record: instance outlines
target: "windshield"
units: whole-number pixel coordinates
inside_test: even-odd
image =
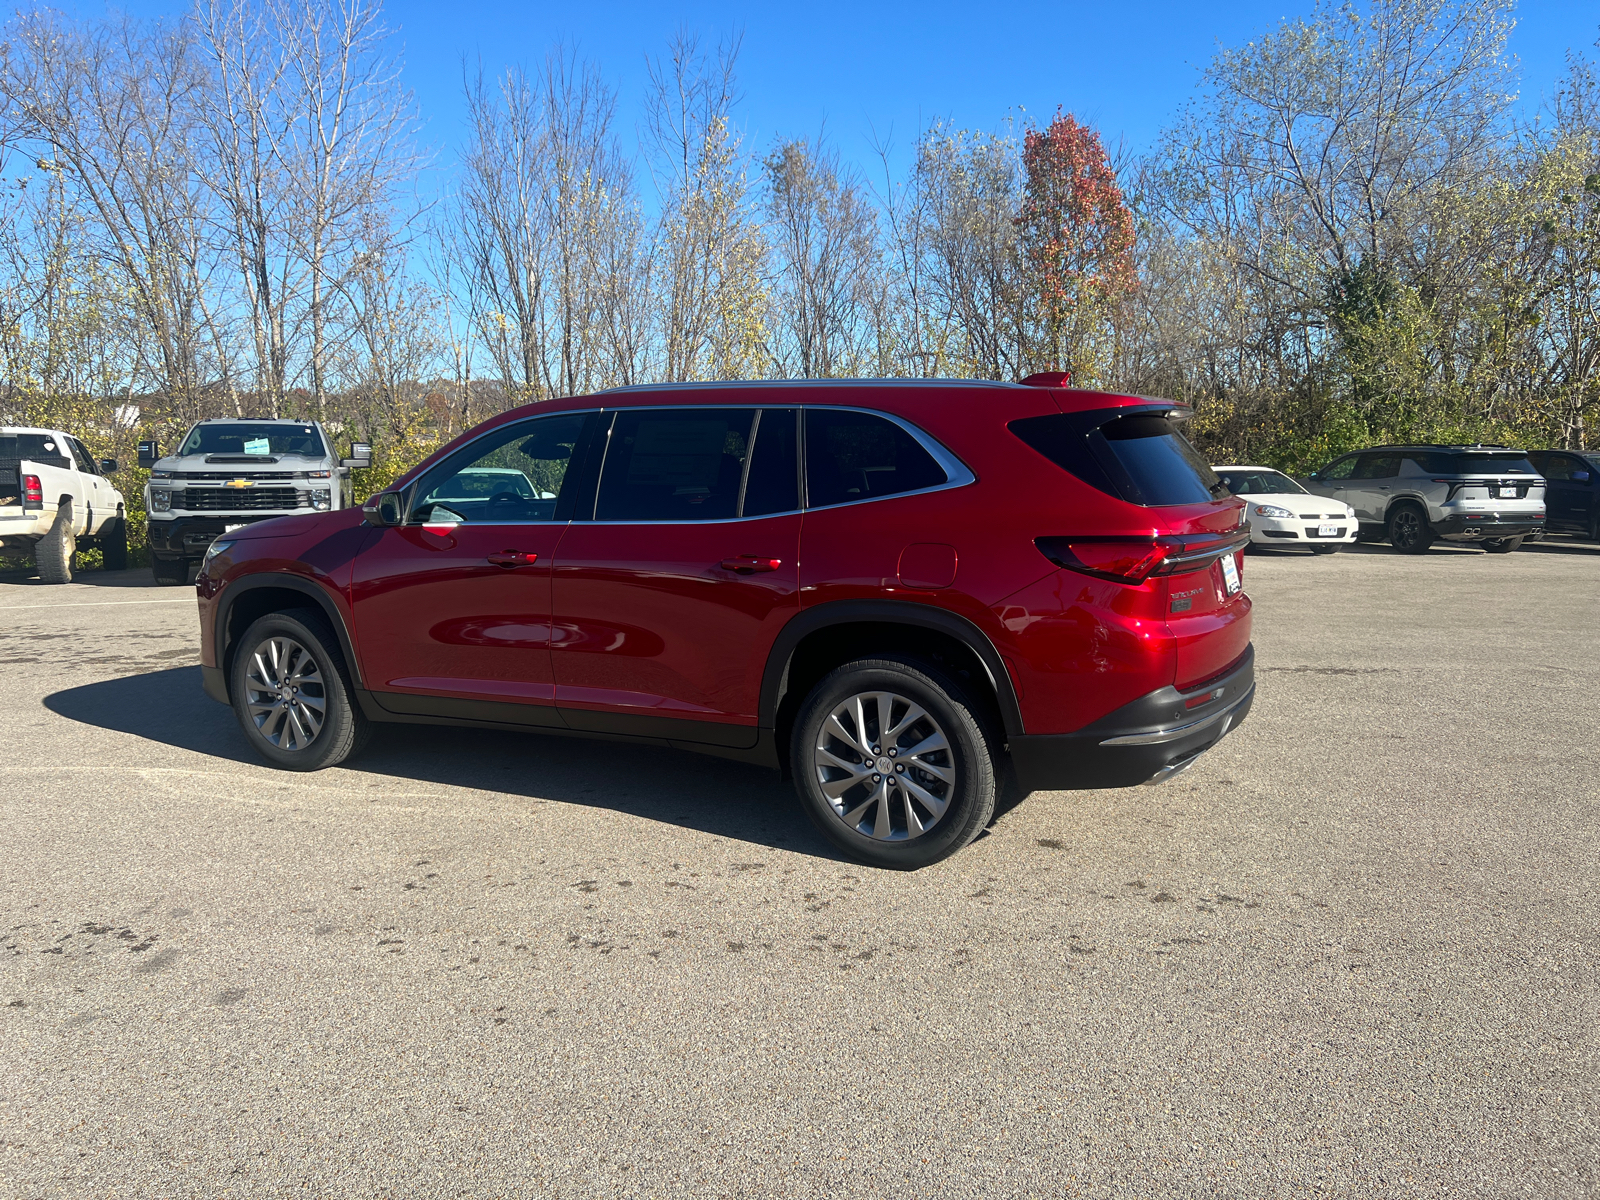
[[[1482,453],[1467,452],[1454,454],[1451,470],[1459,474],[1536,474],[1530,461],[1523,451],[1503,451],[1502,452]]]
[[[1304,488],[1289,477],[1277,471],[1254,469],[1245,471],[1237,470],[1219,470],[1218,475],[1233,495],[1296,494],[1307,494]]]
[[[320,459],[326,454],[320,433],[314,425],[300,425],[240,422],[197,425],[192,429],[177,452],[181,456],[200,454],[256,457],[260,456],[293,455]]]

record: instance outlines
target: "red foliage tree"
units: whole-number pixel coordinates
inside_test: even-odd
[[[1046,129],[1027,132],[1022,156],[1026,179],[1018,223],[1035,334],[1035,367],[1093,373],[1096,337],[1106,329],[1114,302],[1138,286],[1134,257],[1134,221],[1098,133],[1060,111]]]

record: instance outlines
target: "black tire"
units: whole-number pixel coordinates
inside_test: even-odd
[[[59,506],[56,518],[50,529],[34,548],[35,561],[41,581],[50,584],[64,584],[72,582],[76,539],[72,529],[72,507],[69,501]]]
[[[99,536],[98,540],[102,553],[104,570],[119,571],[127,569],[128,553],[127,528],[125,520],[119,515]]]
[[[1429,523],[1426,512],[1415,503],[1401,502],[1390,511],[1387,523],[1388,539],[1392,547],[1398,552],[1408,554],[1423,554],[1430,548],[1436,536]]]
[[[1340,545],[1313,545],[1311,548],[1314,554],[1321,555],[1327,555],[1332,554],[1340,549]]]
[[[1482,544],[1485,551],[1489,553],[1503,554],[1512,552],[1519,548],[1523,541],[1523,537],[1515,537],[1499,539],[1486,539]]]
[[[184,560],[158,557],[152,556],[151,567],[156,584],[164,586],[177,586],[187,582],[187,565]]]
[[[937,667],[914,658],[884,657],[853,661],[834,670],[813,688],[799,709],[790,738],[791,770],[803,809],[822,835],[851,858],[879,868],[915,870],[948,857],[976,837],[994,816],[998,771],[980,712],[955,681]],[[851,742],[825,731],[836,709],[862,694],[889,693],[887,717],[875,700],[876,713],[865,713],[867,755],[850,751]],[[860,779],[837,797],[842,809],[863,813],[856,825],[872,820],[881,836],[870,835],[847,823],[823,790],[826,784],[843,784]],[[882,745],[883,722],[906,722],[894,746]],[[934,739],[927,729],[944,734],[944,745],[912,758],[918,746]],[[861,737],[853,716],[838,727],[854,738]],[[937,813],[918,797],[943,800],[945,807]],[[920,707],[927,720],[909,720],[911,703]],[[913,832],[910,826],[913,815],[925,832]],[[823,771],[841,773],[825,781]],[[855,762],[843,766],[846,753]],[[836,754],[841,765],[830,765]]]
[[[239,640],[230,672],[230,694],[237,719],[251,747],[271,765],[287,770],[312,771],[336,765],[360,751],[370,735],[370,724],[353,700],[353,692],[337,639],[323,616],[308,609],[268,614],[253,622]],[[262,685],[283,684],[285,701],[277,705],[259,703],[270,694]],[[314,726],[318,701],[322,707],[321,724]],[[286,690],[292,680],[299,680],[293,695]],[[271,643],[279,650],[275,663],[273,652],[265,648]],[[303,746],[293,744],[309,730]]]

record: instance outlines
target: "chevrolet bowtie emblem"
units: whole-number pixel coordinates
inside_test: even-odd
[[[254,486],[254,481],[247,479],[237,478],[225,482],[223,486],[231,488],[249,488]]]

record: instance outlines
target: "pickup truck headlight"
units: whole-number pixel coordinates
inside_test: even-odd
[[[312,508],[321,511],[330,509],[330,491],[326,489],[312,489],[311,494]]]
[[[171,510],[171,492],[165,489],[152,489],[150,491],[149,511],[154,512],[166,512]]]
[[[1280,519],[1292,519],[1294,514],[1285,508],[1269,505],[1257,505],[1254,510],[1256,514],[1264,517]]]

